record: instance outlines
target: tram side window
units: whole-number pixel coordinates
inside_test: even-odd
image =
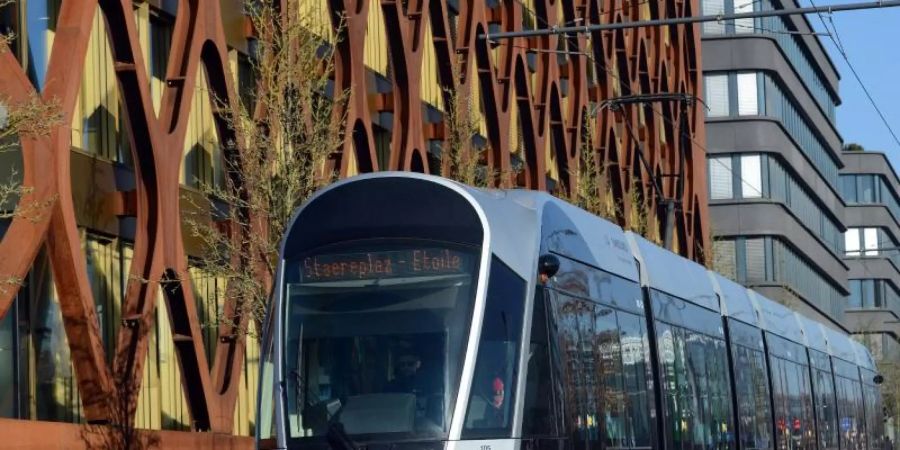
[[[539,288],[536,293],[534,303],[528,361],[528,365],[524,407],[523,430],[523,436],[527,437],[540,436],[557,436],[557,425],[556,392],[552,373],[548,335],[546,304],[543,290]]]
[[[559,332],[555,337],[558,341],[566,402],[566,432],[575,442],[575,448],[650,448],[652,444],[650,411],[652,394],[648,381],[649,355],[646,328],[642,317],[585,300],[550,291],[552,302],[553,320]]]
[[[729,382],[725,364],[726,358],[724,341],[694,331],[660,322],[657,322],[661,370],[661,382],[664,388],[665,429],[666,449],[733,449],[735,445],[731,415]]]
[[[810,378],[808,367],[788,360],[772,356],[770,362],[772,376],[777,448],[784,449],[816,449],[811,400]]]
[[[833,379],[831,372],[817,368],[813,370],[814,374],[814,384],[816,399],[816,413],[818,437],[820,450],[834,450],[838,449],[838,440],[837,407],[835,397],[835,389]]]
[[[517,275],[507,266],[495,257],[491,263],[491,270],[476,364],[462,438],[483,437],[509,437],[511,430],[515,388],[516,384],[523,311],[525,300],[525,281]]]
[[[836,376],[835,379],[837,389],[839,422],[840,430],[841,448],[848,450],[861,450],[866,448],[865,436],[863,434],[865,429],[862,423],[862,394],[859,381],[844,377]]]
[[[884,422],[880,416],[882,409],[881,399],[877,387],[869,384],[864,384],[865,402],[865,413],[866,427],[869,445],[869,449],[876,450],[880,450],[884,447],[882,441],[884,434]]]
[[[648,380],[651,376],[646,322],[643,317],[623,312],[617,313],[620,328],[623,372],[624,378],[624,390],[627,397],[626,403],[627,413],[626,417],[629,430],[629,441],[624,443],[631,448],[651,448],[653,431],[649,412],[652,400],[652,391]]]
[[[769,397],[768,380],[763,352],[740,345],[735,344],[732,348],[734,365],[735,382],[738,410],[738,416],[741,435],[741,448],[748,450],[766,449],[771,448],[771,411]]]

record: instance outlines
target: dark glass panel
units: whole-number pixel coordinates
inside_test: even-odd
[[[526,282],[495,256],[492,261],[487,295],[475,369],[462,437],[509,437],[511,432],[515,389],[517,382],[521,328]]]
[[[525,393],[523,425],[523,437],[556,435],[557,413],[554,394],[549,347],[546,304],[543,289],[538,289],[535,296],[532,321],[530,344],[530,352]]]

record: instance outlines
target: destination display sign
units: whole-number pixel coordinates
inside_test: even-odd
[[[300,267],[301,282],[310,282],[403,277],[470,273],[474,255],[445,248],[417,248],[407,250],[357,253],[315,255],[304,258]]]

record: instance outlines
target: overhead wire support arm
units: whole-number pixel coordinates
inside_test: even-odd
[[[590,24],[575,26],[553,26],[548,28],[506,32],[489,33],[478,35],[479,39],[490,41],[523,37],[534,37],[578,33],[586,33],[615,30],[712,22],[720,22],[725,20],[746,19],[818,13],[829,13],[858,10],[900,7],[900,0],[887,0],[870,2],[839,4],[835,5],[748,12],[744,13],[681,17],[676,17],[642,21],[636,21],[613,23]]]

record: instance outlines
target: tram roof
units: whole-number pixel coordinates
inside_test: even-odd
[[[849,339],[851,344],[855,351],[857,357],[856,362],[859,367],[873,371],[877,371],[877,367],[871,355],[865,346],[861,343],[853,339]]]
[[[726,316],[731,317],[762,329],[761,324],[755,308],[746,288],[716,272],[708,271],[708,275],[713,284],[716,288],[720,295],[720,305],[722,314]]]
[[[828,354],[829,352],[827,337],[824,326],[820,323],[813,320],[805,316],[795,312],[796,319],[802,328],[805,338],[807,347],[820,352]]]
[[[830,353],[833,356],[855,364],[858,363],[857,358],[856,349],[854,346],[854,342],[849,336],[825,326],[824,328],[828,341]]]
[[[797,343],[805,345],[805,341],[801,327],[796,318],[794,311],[775,301],[768,298],[757,292],[749,289],[748,291],[758,313],[762,327],[766,331]]]
[[[649,288],[658,290],[706,308],[719,312],[720,308],[715,289],[707,273],[707,269],[700,265],[664,249],[636,234],[628,231],[626,236],[631,244],[632,253],[639,263],[642,285]]]
[[[635,282],[639,281],[638,271],[626,240],[624,231],[618,226],[548,194],[541,192],[522,190],[509,191],[511,197],[521,204],[533,209],[537,212],[540,218],[540,231],[548,250]]]
[[[618,226],[546,193],[527,190],[499,190],[474,188],[445,178],[409,172],[378,172],[341,180],[319,191],[313,198],[334,188],[371,179],[416,179],[441,185],[463,195],[488,225],[491,250],[524,279],[530,279],[536,272],[542,231],[550,250],[625,278],[737,319],[782,337],[872,370],[876,368],[866,348],[848,336],[801,315],[786,307],[697,264],[658,246],[638,235],[624,231]]]

